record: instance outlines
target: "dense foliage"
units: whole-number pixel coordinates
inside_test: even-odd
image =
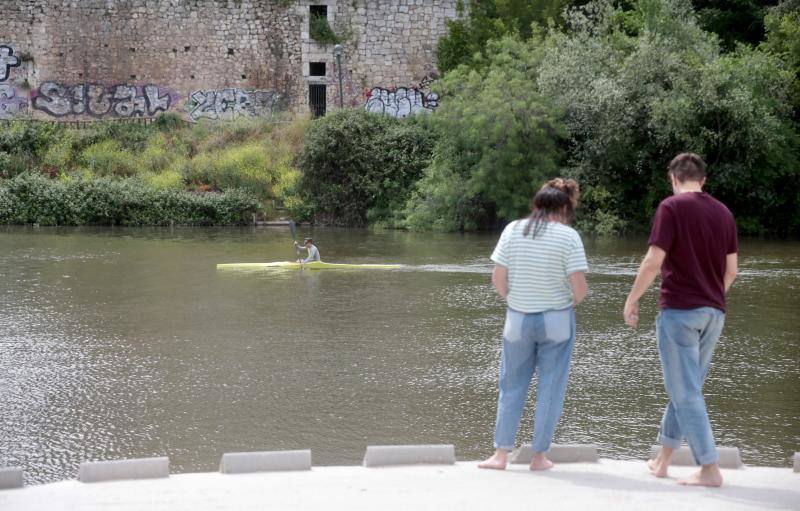
[[[414,229],[432,228],[449,230],[492,227],[497,218],[514,218],[527,213],[529,201],[540,182],[556,173],[561,155],[558,143],[567,135],[557,109],[534,86],[543,52],[530,50],[527,45],[510,37],[489,46],[490,57],[476,69],[461,67],[449,73],[440,85],[447,99],[437,111],[436,120],[442,136],[436,147],[434,159],[417,185],[405,211],[407,227]]]
[[[41,200],[54,212],[49,216],[24,212],[0,217],[0,222],[53,224],[116,223],[136,225],[152,223],[206,224],[239,223],[245,216],[252,220],[251,213],[273,216],[275,203],[279,206],[294,197],[299,174],[293,164],[307,126],[306,120],[282,124],[257,120],[241,120],[229,123],[188,125],[175,115],[163,115],[150,125],[108,122],[96,123],[86,129],[71,129],[59,124],[19,120],[0,124],[0,185],[5,187],[6,198],[21,183],[28,183],[41,193],[32,195],[14,192],[13,196]],[[99,208],[111,211],[108,216],[94,214],[90,204],[78,209],[44,198],[61,192],[70,200],[100,200]],[[46,175],[53,181],[46,187],[43,180],[32,181],[34,175]],[[91,195],[83,194],[88,189],[96,190]],[[152,204],[149,211],[142,205]],[[118,200],[116,206],[107,201]]]
[[[473,25],[492,28],[467,35],[474,46],[446,58],[462,64],[446,74],[440,85],[444,95],[435,119],[443,134],[432,161],[406,209],[408,227],[472,228],[520,215],[533,187],[545,178],[562,173],[578,179],[583,186],[583,205],[578,224],[584,231],[602,233],[645,230],[657,202],[670,192],[664,171],[670,158],[682,150],[700,153],[710,165],[708,190],[731,206],[744,233],[774,232],[800,234],[800,155],[798,151],[798,11],[793,0],[766,12],[752,2],[722,4],[705,1],[699,16],[688,0],[640,0],[633,2],[596,1],[567,10],[557,23],[545,28],[532,25],[527,38],[520,35],[519,27],[509,28],[503,14],[514,2],[480,2],[470,16],[452,25],[440,48],[452,48],[464,27]],[[766,16],[766,39],[758,46],[727,44],[726,25],[709,21],[721,9],[736,13],[725,19]],[[539,133],[531,131],[526,123],[542,127]],[[740,40],[759,42],[756,34]],[[707,31],[710,22],[720,35]],[[496,42],[476,44],[488,38]]]
[[[200,193],[171,189],[157,189],[146,186],[136,178],[116,179],[105,177],[93,179],[78,178],[62,180],[49,179],[38,174],[23,173],[12,179],[0,181],[0,224],[75,225],[119,225],[134,226],[157,225],[231,225],[249,223],[259,205],[254,196],[240,190],[232,190],[222,193]]]
[[[300,185],[301,194],[295,212],[301,216],[336,224],[360,226],[378,222],[395,226],[398,214],[403,207],[413,185],[429,162],[436,137],[424,116],[400,119],[368,113],[359,109],[338,111],[317,121],[306,134],[305,142],[298,158],[298,166],[302,173]]]

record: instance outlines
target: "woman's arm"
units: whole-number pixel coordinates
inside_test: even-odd
[[[586,281],[585,272],[573,272],[569,277],[574,299],[573,304],[575,307],[584,300],[588,292],[588,285]]]
[[[492,282],[497,293],[504,299],[506,299],[508,294],[508,270],[506,267],[499,265],[495,265],[492,275]]]

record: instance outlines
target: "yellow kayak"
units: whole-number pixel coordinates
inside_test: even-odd
[[[312,270],[335,269],[398,269],[403,266],[399,264],[357,264],[331,263],[316,261],[300,265],[302,263],[286,261],[281,261],[277,262],[257,263],[239,263],[217,264],[217,269],[222,270],[226,269],[235,270],[262,269],[276,268],[289,269],[300,269],[301,267]]]

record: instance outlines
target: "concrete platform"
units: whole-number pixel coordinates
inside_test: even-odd
[[[555,463],[574,463],[581,462],[590,463],[599,461],[598,450],[597,446],[593,444],[553,444],[547,454],[548,458]],[[533,451],[530,444],[526,444],[515,450],[512,454],[510,459],[510,463],[519,464],[530,464],[533,455]]]
[[[169,457],[156,457],[152,458],[126,459],[103,461],[85,462],[80,465],[78,478],[81,482],[90,483],[120,480],[136,479],[163,478],[169,477]]]
[[[717,447],[717,452],[719,456],[719,466],[722,468],[737,469],[743,467],[740,454],[739,449],[735,447]],[[697,466],[691,451],[689,447],[684,445],[679,449],[674,452],[670,465],[679,466]],[[661,445],[654,445],[651,449],[650,459],[654,459],[658,455],[661,449]]]
[[[747,467],[737,470],[722,470],[727,484],[718,489],[680,487],[673,478],[686,476],[695,471],[695,467],[672,467],[670,479],[656,479],[649,474],[643,461],[602,460],[598,463],[579,463],[558,465],[548,472],[530,472],[524,465],[510,465],[506,471],[478,470],[475,462],[460,462],[453,465],[432,465],[367,468],[358,466],[336,467],[315,467],[309,471],[275,472],[238,475],[227,475],[219,473],[173,474],[171,478],[86,484],[74,480],[0,492],[0,509],[8,511],[139,510],[158,511],[187,511],[260,509],[315,510],[468,510],[521,509],[545,507],[562,510],[667,511],[695,510],[712,511],[763,510],[800,510],[800,477],[790,468]]]
[[[276,451],[229,453],[223,454],[220,464],[220,473],[237,474],[257,472],[303,470],[310,470],[312,466],[312,455],[310,450],[295,450],[291,451]]]
[[[455,447],[449,443],[445,445],[402,445],[368,446],[363,460],[363,467],[376,467],[394,465],[433,464],[455,464]]]

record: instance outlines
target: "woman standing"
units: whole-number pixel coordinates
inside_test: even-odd
[[[539,375],[532,447],[534,452],[530,470],[552,469],[553,464],[546,456],[562,410],[575,336],[574,307],[583,300],[587,292],[585,273],[588,267],[581,238],[568,224],[573,220],[579,197],[579,189],[576,181],[557,178],[547,182],[532,199],[532,214],[526,219],[514,221],[505,228],[491,257],[495,264],[492,281],[497,293],[506,300],[508,305],[504,330],[499,380],[499,393],[494,441],[495,455],[479,464],[479,468],[506,469],[508,452],[512,449],[534,371]]]

